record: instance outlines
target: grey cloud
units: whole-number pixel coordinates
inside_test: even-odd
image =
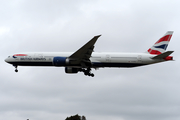
[[[54,0],[53,2],[45,1],[16,1],[2,2],[0,9],[1,18],[0,23],[0,39],[1,43],[0,52],[0,65],[1,69],[0,76],[0,119],[30,119],[39,120],[64,119],[68,116],[76,114],[84,115],[89,119],[97,120],[102,119],[107,120],[111,119],[116,120],[142,120],[146,119],[163,120],[169,119],[174,120],[178,120],[180,117],[178,112],[180,108],[179,85],[179,64],[179,34],[178,25],[179,21],[178,12],[179,9],[177,1],[124,1],[95,1],[74,1],[70,0],[66,1],[58,1]],[[42,67],[19,67],[19,73],[14,73],[14,69],[11,65],[5,64],[4,59],[9,55],[18,52],[30,52],[43,51],[47,52],[70,51],[75,51],[89,40],[95,35],[102,34],[95,46],[95,51],[104,52],[144,52],[150,47],[168,30],[175,30],[174,34],[167,50],[176,50],[173,54],[176,61],[163,63],[136,68],[102,68],[96,71],[92,71],[96,74],[95,78],[86,77],[81,73],[74,75],[65,74],[64,68]],[[1,32],[2,27],[6,32]]]

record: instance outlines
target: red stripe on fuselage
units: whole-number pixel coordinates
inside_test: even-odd
[[[15,56],[27,56],[27,54],[14,54],[16,55],[12,55]]]

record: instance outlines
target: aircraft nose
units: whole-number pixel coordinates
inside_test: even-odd
[[[6,57],[5,62],[9,63],[9,59],[7,58]]]
[[[6,57],[5,62],[8,62]]]

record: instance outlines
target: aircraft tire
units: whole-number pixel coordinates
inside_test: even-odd
[[[94,77],[94,74],[91,74],[91,77]]]

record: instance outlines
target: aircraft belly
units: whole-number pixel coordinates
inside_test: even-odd
[[[19,66],[53,66],[52,62],[34,62],[30,61],[32,62],[26,61],[22,62],[11,62],[10,64],[16,65]]]

